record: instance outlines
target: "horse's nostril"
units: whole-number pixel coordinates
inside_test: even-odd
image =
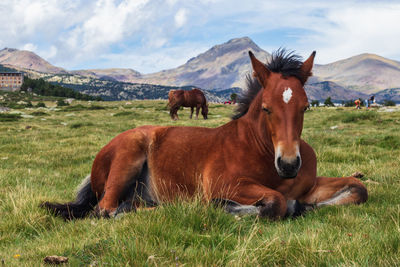
[[[297,155],[296,162],[296,166],[299,167],[301,162],[301,158],[298,156]]]
[[[280,168],[281,166],[282,161],[281,163],[281,158],[280,155],[277,159],[277,163]]]

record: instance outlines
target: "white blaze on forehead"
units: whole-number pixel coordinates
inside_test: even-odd
[[[287,104],[290,100],[292,96],[292,92],[291,87],[290,89],[289,87],[285,89],[283,93],[283,101]]]

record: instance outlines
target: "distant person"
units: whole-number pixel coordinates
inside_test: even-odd
[[[365,105],[368,110],[369,108],[369,99],[366,99],[365,101]]]
[[[356,109],[361,109],[361,105],[360,107],[361,103],[361,99],[360,98],[355,100]]]
[[[370,100],[370,104],[375,104],[375,99],[374,95],[372,95],[369,100]]]

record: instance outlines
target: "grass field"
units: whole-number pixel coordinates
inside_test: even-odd
[[[164,101],[138,101],[130,103],[122,102],[79,103],[54,110],[39,108],[11,110],[25,113],[1,120],[5,115],[0,114],[0,259],[4,266],[29,266],[42,265],[44,257],[51,255],[67,256],[71,266],[85,265],[98,266],[269,266],[277,265],[300,266],[317,265],[321,266],[344,265],[394,266],[400,264],[400,109],[393,112],[361,111],[344,108],[315,108],[306,112],[303,138],[313,146],[317,154],[319,175],[346,177],[357,170],[365,174],[364,182],[370,191],[368,203],[358,206],[325,207],[309,213],[303,217],[275,222],[250,216],[235,217],[197,200],[162,205],[154,210],[131,213],[117,219],[97,219],[91,218],[69,222],[54,217],[37,206],[42,201],[68,201],[74,198],[75,188],[89,172],[96,153],[113,137],[124,130],[147,124],[172,125],[190,125],[215,127],[228,122],[233,106],[210,104],[209,120],[188,120],[189,110],[179,111],[181,119],[175,123],[171,121]],[[50,107],[55,101],[45,103]]]

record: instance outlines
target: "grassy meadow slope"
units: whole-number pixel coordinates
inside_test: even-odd
[[[400,109],[393,112],[361,111],[344,108],[316,108],[306,112],[303,138],[313,146],[318,156],[319,175],[334,176],[346,176],[358,170],[366,174],[364,181],[368,188],[370,196],[367,203],[359,206],[325,207],[294,220],[271,221],[249,216],[235,217],[196,200],[189,202],[183,201],[163,205],[152,211],[144,210],[129,214],[117,219],[99,219],[91,218],[69,222],[54,217],[37,206],[42,200],[68,201],[73,199],[75,188],[89,172],[96,153],[115,135],[125,130],[145,124],[178,125],[216,127],[229,121],[233,106],[211,104],[209,120],[188,120],[189,110],[180,111],[181,121],[172,122],[169,117],[165,101],[135,101],[130,103],[122,102],[104,102],[98,103],[78,102],[73,105],[53,110],[40,108],[13,110],[13,112],[23,112],[24,116],[14,121],[0,121],[0,259],[5,266],[26,266],[41,265],[45,256],[54,255],[67,256],[71,266],[85,265],[100,266],[250,266],[281,265],[298,266],[323,265],[355,265],[392,266],[400,263],[400,165]],[[53,105],[55,101],[47,101],[47,106]]]

